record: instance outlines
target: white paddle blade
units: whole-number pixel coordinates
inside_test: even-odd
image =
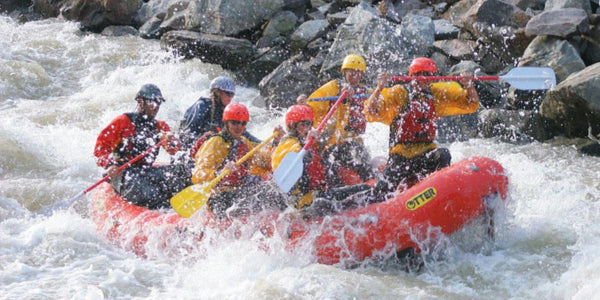
[[[303,172],[303,164],[302,160],[306,152],[303,148],[300,152],[291,152],[287,154],[281,161],[279,165],[273,174],[274,179],[276,183],[282,191],[286,193],[290,191],[291,189],[301,177]]]
[[[512,69],[510,72],[503,76],[499,76],[499,80],[508,83],[517,89],[526,90],[545,90],[554,88],[556,85],[556,80],[554,71],[550,68],[546,67],[518,67]]]

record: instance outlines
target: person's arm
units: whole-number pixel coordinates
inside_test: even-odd
[[[96,158],[96,162],[98,166],[108,169],[111,166],[116,165],[120,162],[113,160],[113,154],[119,144],[122,142],[123,138],[131,135],[131,130],[134,130],[129,118],[124,114],[114,119],[110,124],[101,131],[97,138],[93,154]]]
[[[391,124],[396,116],[402,112],[408,103],[408,92],[400,85],[394,85],[396,86],[382,89],[380,93],[380,97],[375,97],[372,95],[365,103],[365,113],[368,122],[380,122],[387,125]]]
[[[377,80],[377,86],[375,90],[373,90],[371,94],[365,103],[365,108],[367,113],[374,115],[378,114],[378,107],[380,104],[380,96],[382,91],[386,87],[390,77],[388,73],[385,72],[378,75]]]
[[[171,155],[173,155],[180,149],[181,145],[180,141],[176,136],[172,134],[170,128],[166,122],[159,120],[157,120],[157,126],[159,131],[161,135],[161,139],[166,139],[167,143],[163,145],[163,148]]]
[[[340,92],[339,82],[336,80],[332,80],[322,86],[310,95],[307,104],[313,110],[314,116],[314,127],[318,126],[324,117],[328,112],[331,105],[330,101],[312,101],[309,99],[316,98],[329,97],[333,96],[337,96]]]
[[[458,82],[438,82],[431,84],[431,90],[434,97],[434,103],[437,116],[440,117],[474,113],[479,107],[479,98],[476,89],[472,85],[464,89]]]

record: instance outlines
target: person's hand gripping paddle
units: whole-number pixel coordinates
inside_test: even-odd
[[[273,176],[276,183],[283,192],[289,192],[301,176],[304,170],[303,162],[303,158],[314,142],[315,138],[309,139],[300,152],[293,152],[287,153],[285,157],[281,161],[278,167],[274,172]],[[347,91],[344,91],[332,106],[319,125],[316,130],[319,134],[320,133],[328,121],[335,112],[343,100],[347,95]]]
[[[171,198],[170,203],[174,210],[181,216],[185,218],[188,218],[206,204],[212,193],[212,188],[216,186],[222,179],[230,173],[230,169],[226,169],[210,182],[201,184],[197,184],[189,186]],[[264,141],[252,149],[236,162],[238,166],[242,164],[261,148],[272,140],[277,134],[276,132]]]

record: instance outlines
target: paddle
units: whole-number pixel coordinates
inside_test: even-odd
[[[337,100],[338,98],[338,96],[333,96],[331,97],[323,97],[313,98],[309,98],[308,101],[324,101]],[[354,95],[353,99],[354,98],[359,99],[363,98],[367,98],[371,95],[369,94],[357,94],[359,95]]]
[[[302,160],[307,151],[312,145],[315,139],[313,136],[303,147],[300,152],[289,152],[281,161],[278,167],[274,172],[273,176],[277,185],[279,186],[281,190],[287,193],[302,175],[303,171],[303,165]],[[338,98],[323,119],[317,128],[317,132],[320,133],[326,123],[331,117],[345,97],[347,96],[347,92],[345,90]]]
[[[69,207],[78,199],[101,184],[109,179],[109,176],[107,175],[86,189],[80,192],[71,198],[64,200],[47,207],[40,209],[39,213],[43,215],[48,216],[52,214],[52,212]],[[140,160],[154,150],[167,142],[167,140],[163,140],[149,148],[126,163],[118,168],[118,173],[120,173],[127,168],[133,164]]]
[[[194,214],[198,210],[205,205],[207,201],[210,197],[212,188],[218,184],[222,179],[230,173],[230,169],[227,169],[222,172],[214,179],[208,183],[198,184],[189,186],[171,198],[170,203],[174,210],[182,217],[187,218]],[[252,155],[269,142],[275,137],[276,133],[275,133],[252,149],[236,162],[236,165],[240,165],[252,156]]]
[[[517,89],[526,90],[540,90],[551,89],[556,85],[556,81],[554,72],[551,68],[545,67],[516,67],[509,71],[506,75],[500,76],[474,76],[472,80],[479,81],[495,81],[506,82]],[[463,76],[396,76],[391,78],[392,81],[397,82],[409,82],[414,80],[419,81],[455,81],[460,80]]]

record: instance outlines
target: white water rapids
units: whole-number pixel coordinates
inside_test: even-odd
[[[354,268],[316,264],[309,254],[284,252],[276,239],[268,243],[272,251],[261,250],[254,239],[222,241],[202,248],[205,252],[197,259],[172,257],[142,258],[109,243],[95,228],[87,213],[85,196],[71,209],[46,217],[35,213],[40,208],[69,198],[101,178],[102,170],[95,165],[92,153],[97,133],[118,114],[136,109],[132,98],[143,83],[156,83],[167,100],[157,115],[176,130],[185,109],[201,95],[207,95],[209,80],[225,72],[219,67],[202,63],[198,60],[178,61],[160,49],[158,41],[129,37],[108,37],[80,32],[75,23],[51,20],[20,24],[0,16],[0,299],[403,299],[599,299],[600,282],[600,158],[580,155],[572,147],[553,147],[547,144],[510,145],[491,139],[478,139],[442,145],[450,149],[454,162],[475,155],[491,157],[504,165],[510,181],[509,200],[496,221],[496,241],[485,251],[478,250],[468,235],[445,240],[437,254],[427,258],[422,273],[407,273],[392,264],[369,262]],[[274,126],[282,123],[282,116],[266,112],[256,89],[240,87],[234,99],[250,106],[252,119],[249,130],[261,138],[267,137]],[[373,156],[386,155],[386,126],[370,125],[365,139]]]

